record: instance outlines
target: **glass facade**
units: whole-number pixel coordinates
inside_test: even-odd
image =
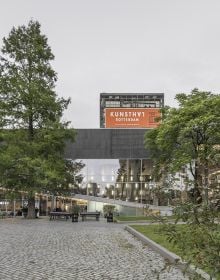
[[[84,168],[80,172],[81,176],[82,174],[83,179],[78,185],[74,187],[74,193],[77,193],[95,196],[105,197],[105,198],[144,203],[152,203],[153,199],[153,193],[154,183],[151,178],[151,161],[146,159],[129,159],[125,160],[107,159],[86,159],[82,160],[76,160],[81,161],[85,164]]]

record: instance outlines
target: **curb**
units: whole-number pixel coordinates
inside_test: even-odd
[[[126,230],[140,240],[145,244],[146,244],[152,249],[157,252],[163,257],[168,260],[169,260],[169,262],[176,265],[182,270],[186,272],[186,271],[193,274],[198,274],[205,279],[208,280],[212,279],[215,280],[215,278],[211,278],[209,274],[202,270],[198,268],[197,268],[193,265],[187,265],[187,263],[182,261],[181,259],[182,258],[177,255],[169,251],[165,248],[160,245],[147,237],[134,229],[127,225],[125,226],[125,230]]]
[[[167,259],[172,263],[176,264],[181,261],[181,258],[175,254],[169,251],[163,247],[152,240],[148,238],[139,232],[129,226],[125,226],[125,230],[126,230],[142,241],[142,242],[146,244],[150,247],[155,251],[162,255],[165,259]]]

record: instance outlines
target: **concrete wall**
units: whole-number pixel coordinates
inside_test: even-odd
[[[119,214],[119,215],[128,216],[136,216],[143,215],[143,213],[144,213],[142,208],[138,208],[126,206],[115,205],[115,211],[116,209]],[[93,212],[98,211],[102,213],[103,215],[103,206],[108,203],[99,202],[93,201],[88,201],[88,206],[87,211],[89,212]]]

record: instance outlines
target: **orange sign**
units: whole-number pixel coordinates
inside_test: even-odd
[[[105,111],[105,127],[108,128],[154,128],[158,126],[159,124],[160,123],[156,121],[156,118],[160,117],[160,109],[158,108],[106,108]]]

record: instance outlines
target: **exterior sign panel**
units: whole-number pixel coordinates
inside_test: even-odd
[[[160,123],[156,121],[156,118],[160,117],[160,109],[158,108],[106,108],[105,111],[105,127],[108,128],[154,128],[158,126],[159,124]]]

